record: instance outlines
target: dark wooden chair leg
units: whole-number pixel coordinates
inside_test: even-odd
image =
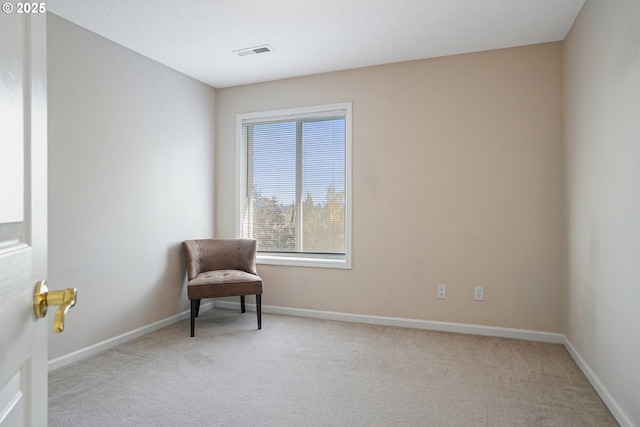
[[[241,301],[241,312],[244,313],[245,313],[246,309],[245,308],[245,296],[243,295],[240,297]]]
[[[257,313],[258,329],[261,329],[261,294],[257,294],[256,297],[256,309]]]
[[[195,319],[198,315],[200,300],[191,300],[191,308],[190,312],[191,316],[191,333],[190,337],[194,337],[195,321]]]

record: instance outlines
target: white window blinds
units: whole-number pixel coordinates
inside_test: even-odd
[[[333,255],[345,255],[347,248],[347,131],[346,109],[322,111],[305,111],[291,114],[242,118],[241,123],[242,140],[243,196],[241,209],[242,236],[258,239],[258,252],[266,253]]]

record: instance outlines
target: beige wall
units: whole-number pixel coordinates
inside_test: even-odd
[[[50,359],[82,349],[179,313],[188,308],[183,285],[184,268],[181,264],[178,245],[183,239],[212,235],[214,217],[213,196],[213,163],[215,90],[57,17],[48,14],[49,111],[49,282],[51,288],[78,287],[78,303],[69,313],[64,333],[50,337]]]
[[[216,234],[221,237],[233,237],[235,220],[235,118],[238,113],[348,101],[353,101],[353,270],[258,266],[267,286],[262,304],[298,308],[561,332],[563,303],[562,44],[554,43],[389,65],[218,90],[216,118]],[[485,302],[475,302],[472,296],[475,285],[485,286]],[[436,284],[447,284],[447,300],[436,300]]]
[[[565,126],[567,186],[568,254],[565,334],[620,406],[630,425],[640,425],[640,311],[637,306],[640,301],[640,3],[636,0],[587,1],[564,45],[565,74]]]

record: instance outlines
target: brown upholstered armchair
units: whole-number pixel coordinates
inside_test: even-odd
[[[191,306],[191,337],[194,337],[195,319],[198,315],[201,299],[234,296],[241,296],[241,312],[245,313],[245,295],[255,295],[258,326],[261,330],[261,296],[263,292],[263,281],[257,274],[255,262],[256,256],[257,242],[253,239],[203,239],[201,240],[187,240],[182,243],[182,248],[185,259],[188,280],[187,291]]]

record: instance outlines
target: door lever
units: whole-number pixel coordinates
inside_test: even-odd
[[[37,318],[41,318],[45,317],[49,305],[58,307],[54,316],[53,333],[61,333],[64,329],[64,319],[69,309],[76,304],[77,288],[68,288],[63,290],[49,291],[46,281],[38,281],[34,293],[34,310]]]

